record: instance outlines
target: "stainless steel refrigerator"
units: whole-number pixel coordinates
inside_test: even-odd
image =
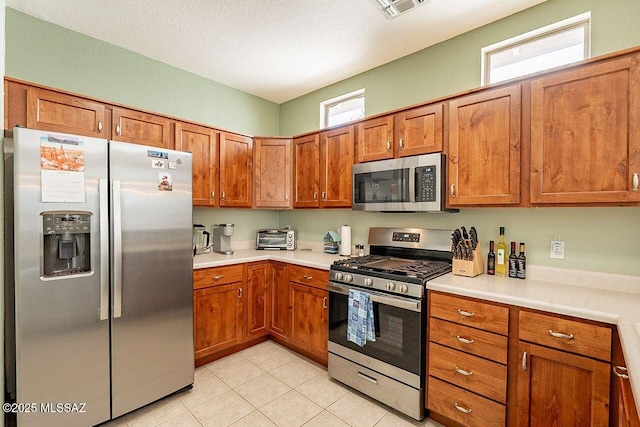
[[[194,376],[192,282],[192,159],[190,153],[80,136],[16,128],[12,140],[5,140],[6,295],[6,371],[9,396],[15,391],[18,426],[91,426],[120,416],[192,384]]]

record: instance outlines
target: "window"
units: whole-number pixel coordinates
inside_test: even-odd
[[[577,16],[486,47],[482,49],[482,84],[486,85],[522,76],[555,67],[582,60],[590,57],[590,12]]]
[[[320,103],[320,128],[330,127],[356,120],[364,117],[365,113],[365,108],[364,104],[365,98],[365,90],[361,89]]]

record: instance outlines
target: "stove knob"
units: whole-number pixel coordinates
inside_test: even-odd
[[[399,291],[403,293],[407,293],[408,292],[408,288],[406,284],[403,284],[399,285]]]
[[[336,272],[335,275],[335,279],[338,280],[343,280],[344,274],[341,272]]]
[[[364,280],[364,285],[367,286],[371,286],[373,285],[373,281],[372,278],[366,277]]]
[[[353,278],[353,276],[352,275],[347,273],[346,275],[345,273],[344,280],[346,282],[352,282]]]
[[[393,291],[394,289],[395,291],[395,287],[396,287],[394,282],[388,282],[386,286],[387,290]]]

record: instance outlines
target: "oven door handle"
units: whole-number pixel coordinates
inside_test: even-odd
[[[421,310],[422,301],[394,296],[392,296],[370,291],[363,289],[362,291],[370,294],[370,298],[372,302],[376,302],[385,305],[391,306],[416,312],[420,312]],[[350,288],[334,282],[329,282],[327,287],[330,292],[334,292],[346,295],[348,295]]]

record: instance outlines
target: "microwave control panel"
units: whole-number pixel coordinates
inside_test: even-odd
[[[436,173],[437,167],[434,165],[430,166],[421,166],[416,168],[415,176],[416,190],[416,202],[431,202],[436,201]]]

